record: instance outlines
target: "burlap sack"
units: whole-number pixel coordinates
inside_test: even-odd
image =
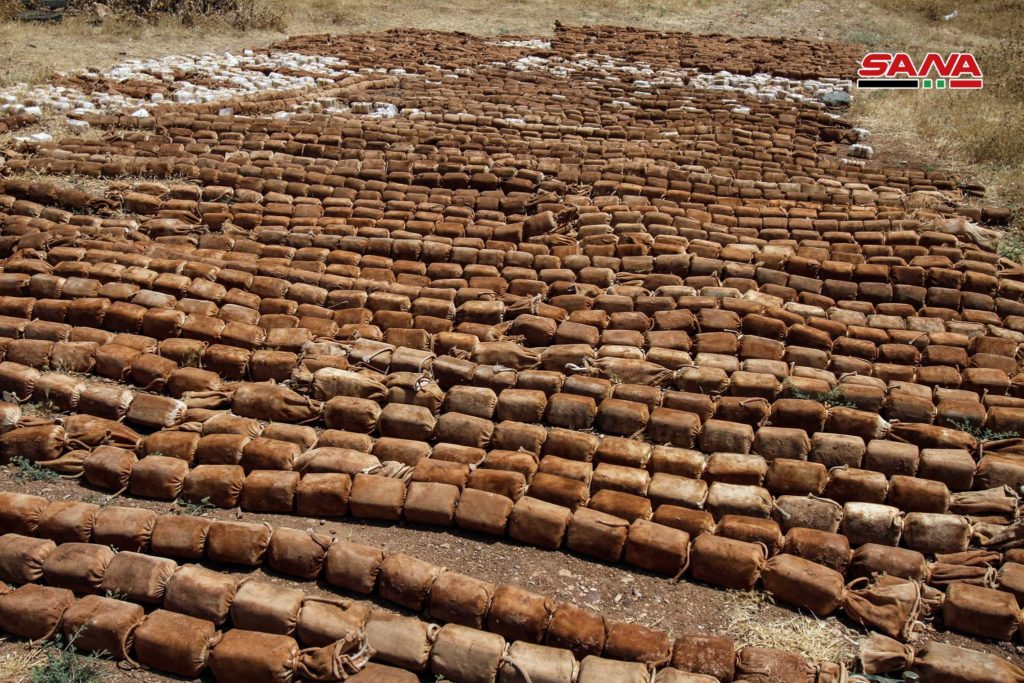
[[[604,659],[590,654],[581,661],[577,683],[646,683],[650,683],[650,672],[645,664],[617,661],[610,659]]]
[[[867,578],[858,579],[850,583],[843,604],[843,609],[850,619],[869,628],[877,630],[890,636],[904,640],[912,636],[916,621],[924,616],[934,596],[925,594],[924,591],[933,591],[916,582],[886,575],[882,575],[872,582]]]
[[[0,581],[17,584],[36,582],[43,577],[43,565],[47,557],[56,550],[57,544],[50,540],[30,537],[12,533],[0,536]]]
[[[745,590],[751,590],[759,579],[767,558],[767,554],[764,546],[726,538],[705,534],[697,537],[692,543],[690,550],[690,572],[694,579],[726,588]]]
[[[13,533],[31,535],[35,533],[41,518],[50,502],[44,497],[12,492],[0,492],[0,533]]]
[[[668,632],[636,624],[610,620],[607,624],[607,637],[604,652],[605,657],[622,660],[642,662],[654,667],[668,662],[671,655],[671,643]]]
[[[736,657],[736,672],[739,680],[755,683],[773,683],[778,680],[795,683],[816,683],[817,671],[813,663],[800,654],[779,650],[747,646],[738,651]]]
[[[294,666],[299,653],[299,647],[295,640],[289,636],[236,629],[226,632],[214,646],[209,658],[210,669],[217,681],[224,683],[288,683],[293,680]]]
[[[104,653],[117,659],[128,659],[132,650],[134,632],[146,614],[142,606],[120,600],[94,595],[88,595],[79,600],[65,612],[60,626],[66,640],[76,636],[74,642],[75,648],[87,652]]]
[[[578,675],[579,664],[570,652],[564,649],[550,647],[518,641],[510,645],[504,662],[499,670],[498,683],[572,683]]]
[[[243,579],[239,584],[230,606],[230,616],[235,627],[269,633],[289,635],[295,631],[304,594],[301,589],[250,579]]]
[[[75,601],[75,596],[71,590],[34,584],[27,584],[0,596],[0,622],[4,631],[11,635],[31,641],[38,641],[50,638],[56,631],[65,613]]]
[[[548,624],[545,644],[552,647],[568,649],[578,659],[603,652],[606,640],[606,623],[604,617],[595,612],[564,603],[555,608]]]
[[[212,645],[218,638],[215,624],[210,621],[168,611],[159,608],[144,618],[134,633],[134,645],[135,659],[141,664],[157,670],[189,678],[197,677],[206,668]]]
[[[1019,625],[1020,612],[1015,597],[1009,593],[989,588],[961,582],[949,584],[942,609],[943,621],[946,627],[980,637],[1006,641],[1011,640]]]
[[[210,525],[206,541],[206,553],[208,558],[214,561],[255,567],[262,564],[274,529],[268,524],[258,524],[217,520]]]
[[[329,584],[358,593],[370,594],[374,591],[384,556],[380,549],[348,542],[336,542],[327,552],[324,577]]]
[[[375,609],[366,622],[366,632],[369,646],[376,651],[378,660],[415,672],[422,672],[427,669],[432,644],[437,635],[438,627],[426,624],[418,619],[391,614]]]
[[[274,570],[283,574],[308,579],[316,579],[319,575],[332,541],[331,537],[287,527],[277,527],[271,537],[267,555],[267,564]]]
[[[322,647],[337,641],[362,633],[366,621],[369,615],[369,608],[366,603],[337,598],[319,598],[307,596],[303,601],[299,614],[296,630],[299,640],[308,647]]]
[[[474,628],[481,628],[493,597],[495,585],[453,572],[444,571],[437,576],[430,589],[427,610],[428,616],[438,621],[458,624]]]
[[[768,560],[762,573],[762,579],[766,591],[783,602],[803,608],[820,617],[830,615],[842,602],[845,588],[843,575],[836,571],[796,556],[781,554]]]
[[[494,683],[498,669],[502,661],[506,645],[505,639],[498,635],[454,624],[448,624],[439,630],[431,651],[431,672],[443,678],[468,683]]]
[[[157,555],[181,559],[197,560],[203,556],[211,520],[193,516],[159,515],[156,520],[150,542],[151,551]]]
[[[238,581],[233,577],[201,567],[193,565],[187,565],[179,568],[172,576],[165,587],[164,608],[174,612],[185,614],[210,621],[218,625],[224,624],[237,589]]]
[[[101,587],[106,594],[122,596],[126,600],[158,605],[162,604],[167,583],[178,567],[172,559],[154,557],[134,552],[121,551],[115,555],[106,569]]]
[[[523,640],[536,643],[543,640],[554,607],[552,600],[548,597],[529,592],[519,587],[510,585],[499,585],[494,591],[486,622],[488,630],[502,635],[510,640]]]
[[[108,506],[101,509],[94,522],[92,538],[93,543],[111,546],[121,551],[144,551],[149,548],[150,540],[157,517],[155,512],[141,508],[114,506]]]
[[[733,680],[735,669],[735,642],[728,637],[699,634],[680,635],[674,643],[671,660],[672,666],[683,671],[710,676],[727,683]]]
[[[68,588],[78,593],[92,594],[100,592],[104,575],[115,554],[111,547],[85,543],[62,543],[55,550],[48,554],[43,564],[43,574],[47,583],[56,587]]]

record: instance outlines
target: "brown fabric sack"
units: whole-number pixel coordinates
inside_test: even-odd
[[[244,579],[239,584],[230,608],[230,613],[233,624],[236,628],[288,635],[294,632],[305,593],[300,589],[256,580]]]
[[[606,623],[604,617],[595,612],[564,603],[556,606],[548,624],[545,644],[552,647],[568,649],[579,659],[603,652],[606,640]]]
[[[650,666],[659,666],[669,661],[671,656],[671,643],[668,632],[650,628],[637,624],[615,621],[607,622],[607,638],[603,655],[609,658],[646,663]]]
[[[74,648],[87,652],[103,653],[117,659],[128,659],[132,650],[133,637],[135,630],[144,617],[145,612],[142,606],[123,601],[96,595],[88,595],[79,600],[64,613],[61,628],[66,640],[75,635]]]
[[[497,633],[511,640],[520,640],[537,643],[543,640],[553,609],[551,598],[526,591],[518,586],[508,585],[499,585],[494,592],[487,618],[487,630]]]
[[[768,560],[762,573],[762,580],[766,590],[781,601],[807,610],[819,617],[827,616],[837,609],[842,602],[845,587],[843,575],[836,571],[796,556],[781,554]]]
[[[628,532],[629,524],[626,520],[594,510],[581,507],[574,512],[568,527],[566,542],[569,549],[575,552],[609,562],[617,562],[622,555]]]
[[[500,636],[455,624],[447,624],[439,630],[431,651],[431,672],[441,678],[468,683],[494,683],[498,669],[502,661],[506,645],[505,639]]]
[[[877,504],[848,502],[844,506],[841,532],[849,538],[851,546],[858,546],[864,544],[897,545],[902,534],[903,520],[902,513],[895,507]]]
[[[181,567],[172,575],[165,588],[164,608],[174,612],[185,614],[210,621],[218,625],[223,624],[228,614],[230,606],[238,587],[238,581],[231,576],[194,565],[186,565]]]
[[[868,628],[874,629],[892,637],[904,640],[912,636],[915,622],[925,616],[926,607],[925,600],[933,597],[924,595],[923,590],[933,591],[923,587],[920,583],[882,574],[871,584],[864,578],[851,582],[843,602],[843,609],[849,619]]]
[[[971,521],[965,517],[947,514],[914,512],[907,515],[904,521],[903,542],[908,548],[927,554],[950,553],[966,552],[971,538]]]
[[[383,476],[364,474],[357,474],[354,478],[349,500],[349,507],[352,515],[356,517],[396,521],[400,519],[407,491],[405,483],[401,480]]]
[[[462,491],[455,513],[455,522],[462,529],[495,535],[503,535],[513,508],[513,501],[505,496],[490,492],[471,488]]]
[[[566,508],[573,509],[586,505],[590,496],[589,482],[545,472],[539,472],[534,477],[528,489],[528,493],[532,498],[544,501]]]
[[[366,624],[366,633],[369,645],[376,651],[378,660],[415,672],[426,671],[432,644],[439,627],[428,625],[418,619],[372,610]]]
[[[259,524],[218,520],[211,523],[206,540],[206,556],[213,561],[257,567],[261,564],[268,548],[273,530],[269,524]]]
[[[245,472],[241,466],[228,464],[204,465],[197,466],[189,471],[184,480],[180,499],[197,504],[207,502],[219,508],[231,508],[236,506],[245,480]]]
[[[129,482],[129,490],[132,494],[140,497],[167,500],[174,500],[180,495],[185,477],[189,470],[189,462],[171,457],[150,455],[137,462],[132,471]]]
[[[34,584],[27,584],[0,596],[0,622],[4,631],[11,635],[32,641],[48,640],[56,631],[65,613],[75,602],[75,596],[71,590]]]
[[[740,515],[725,515],[719,521],[715,531],[716,535],[737,540],[764,545],[769,556],[777,554],[781,548],[783,542],[783,538],[778,525],[775,521]]]
[[[188,678],[197,678],[207,665],[212,645],[218,637],[215,625],[210,621],[168,611],[159,608],[144,618],[134,633],[134,645],[135,659],[141,664],[160,671]]]
[[[514,540],[548,550],[558,549],[561,545],[573,516],[570,509],[524,495],[514,504],[509,521],[509,534]]]
[[[498,683],[525,683],[529,681],[539,683],[573,683],[578,673],[579,664],[570,652],[560,649],[518,641],[509,646],[505,661],[499,671]]]
[[[646,683],[650,683],[651,676],[648,668],[645,664],[604,659],[590,654],[581,661],[577,683]]]
[[[738,651],[736,657],[736,666],[737,680],[749,681],[753,683],[775,683],[783,681],[787,683],[815,683],[817,676],[817,670],[813,663],[797,653],[780,650],[747,646]]]
[[[162,604],[167,583],[178,567],[174,560],[146,555],[135,552],[122,551],[115,555],[106,569],[102,584],[103,591],[109,595],[117,595],[128,601],[159,605]]]
[[[271,537],[267,555],[267,564],[275,571],[305,579],[316,579],[319,575],[332,541],[331,537],[287,527],[277,527]]]
[[[128,487],[132,470],[137,462],[137,458],[134,452],[121,448],[102,446],[95,449],[84,458],[82,465],[85,480],[93,486],[110,491],[119,491]]]
[[[908,580],[923,581],[928,575],[928,567],[923,554],[909,549],[891,547],[878,544],[863,544],[853,553],[848,571],[849,578],[869,577],[873,574],[887,574]]]
[[[369,607],[364,603],[338,598],[326,598],[306,597],[303,601],[299,614],[296,631],[300,641],[308,647],[322,647],[362,632],[369,613]]]
[[[39,581],[43,575],[43,566],[46,558],[57,549],[57,544],[50,540],[30,537],[12,533],[0,536],[0,581],[17,584],[31,583]]]
[[[732,682],[735,671],[735,642],[729,637],[698,634],[688,634],[677,637],[673,646],[671,666],[686,672],[707,675],[725,683]]]
[[[756,486],[737,485],[719,482],[715,482],[710,486],[706,506],[709,512],[717,519],[730,514],[752,517],[769,518],[772,508],[772,498],[766,489]]]
[[[832,500],[811,495],[805,496],[781,496],[776,499],[772,513],[772,517],[778,522],[783,533],[795,528],[803,528],[819,530],[832,533],[838,531],[842,520],[843,509],[838,503]]]
[[[248,383],[237,386],[232,397],[232,411],[240,416],[281,423],[303,424],[318,420],[323,410],[323,405],[319,402],[303,396],[283,386],[270,383]]]
[[[348,500],[351,489],[351,476],[341,473],[307,473],[302,478],[295,493],[296,513],[301,516],[317,518],[332,517],[342,517],[348,514]]]
[[[767,558],[767,554],[764,546],[705,534],[696,538],[691,545],[690,554],[690,570],[694,579],[722,587],[743,590],[751,590],[759,578]]]
[[[43,497],[13,492],[0,492],[0,533],[13,533],[31,535],[35,533],[42,515],[50,503],[47,499]]]
[[[394,554],[386,556],[380,567],[380,575],[379,590],[381,597],[396,603],[415,612],[422,611],[428,594],[434,581],[441,572],[442,568],[405,554]]]
[[[451,484],[414,481],[408,485],[406,499],[403,508],[403,516],[409,523],[442,526],[452,526],[454,522],[456,509],[461,495],[459,488]]]
[[[995,640],[1007,641],[1011,640],[1018,627],[1020,611],[1015,598],[1012,594],[994,589],[958,582],[949,585],[942,608],[943,621],[946,627],[972,635]]]
[[[782,552],[808,560],[837,571],[841,574],[845,574],[851,557],[851,551],[848,538],[842,535],[818,530],[795,527],[789,530],[786,535],[783,543]]]
[[[70,589],[78,593],[92,594],[100,592],[104,574],[115,554],[111,547],[85,543],[63,543],[47,556],[43,564],[43,572],[46,582],[51,585]]]
[[[375,430],[382,411],[378,403],[368,399],[340,396],[336,396],[325,403],[323,407],[323,414],[325,423],[328,428],[349,431],[364,434],[369,434]]]
[[[495,590],[495,585],[453,572],[443,571],[437,577],[430,588],[426,614],[431,618],[441,622],[453,623],[478,629],[482,627]]]
[[[295,492],[301,479],[301,473],[290,471],[253,471],[245,478],[240,499],[240,505],[245,511],[272,513],[284,513],[289,514],[294,510]]]
[[[913,661],[912,670],[920,676],[922,683],[1019,683],[1024,680],[1024,669],[998,656],[934,641],[925,644],[917,653]]]
[[[133,508],[117,506],[108,506],[102,508],[96,517],[93,528],[92,543],[112,546],[120,551],[145,551],[148,547],[157,516],[155,512],[141,508]]]
[[[657,573],[675,577],[684,572],[689,564],[689,535],[683,531],[644,520],[638,519],[631,524],[627,538],[625,557],[626,563]]]
[[[384,557],[383,553],[380,549],[353,543],[341,541],[333,544],[327,553],[324,578],[329,584],[358,593],[369,594],[373,593]]]
[[[218,683],[290,683],[293,679],[294,665],[299,653],[299,646],[290,636],[235,629],[226,632],[213,648],[209,660],[209,667]]]
[[[151,552],[156,555],[182,559],[195,560],[202,558],[205,548],[207,536],[212,520],[191,516],[159,515],[156,520],[150,542]]]

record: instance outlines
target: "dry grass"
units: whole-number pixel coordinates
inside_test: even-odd
[[[738,644],[787,650],[800,653],[814,660],[851,663],[857,658],[862,634],[846,626],[834,617],[819,619],[814,616],[778,609],[767,594],[762,592],[727,591],[724,597],[725,607],[726,631]]]
[[[43,663],[45,658],[40,648],[20,643],[14,644],[4,640],[0,640],[0,679],[6,683],[22,683],[32,680],[32,673],[33,669]]]

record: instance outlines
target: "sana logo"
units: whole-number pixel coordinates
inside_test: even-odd
[[[871,52],[863,57],[857,73],[858,77],[857,84],[858,88],[883,89],[981,89],[983,85],[983,74],[975,57],[970,53],[951,53],[945,56],[931,51],[918,63],[907,53]]]

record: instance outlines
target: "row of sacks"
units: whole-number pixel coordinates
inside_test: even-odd
[[[159,608],[148,613],[144,605],[121,599],[89,594],[78,599],[70,589],[29,583],[13,589],[5,584],[0,587],[0,613],[4,616],[2,630],[10,636],[41,642],[57,635],[77,650],[104,655],[118,661],[127,660],[162,673],[193,678],[208,671],[218,683],[268,683],[300,677],[310,681],[340,681],[381,680],[376,676],[386,676],[390,681],[418,681],[415,675],[394,667],[368,663],[374,651],[367,643],[365,633],[353,632],[351,636],[322,646],[301,648],[297,640],[291,637],[237,627],[220,632],[211,621]]]
[[[256,566],[266,562],[276,571],[309,579],[324,573],[329,584],[369,594],[379,582],[381,596],[417,612],[427,607],[431,617],[479,627],[484,624],[503,635],[536,642],[542,641],[556,608],[546,599],[513,586],[490,587],[457,574],[441,580],[442,569],[401,554],[385,556],[380,550],[354,544],[333,544],[330,538],[295,530],[235,522],[212,522],[198,518],[158,516],[151,511],[132,508],[108,508],[98,513],[90,535],[96,541],[126,541],[126,546],[174,556]],[[693,578],[727,588],[751,590],[760,579],[767,591],[781,601],[824,616],[841,606],[855,622],[904,638],[917,620],[933,612],[941,601],[946,626],[982,637],[1009,639],[1016,630],[1019,611],[1015,589],[1020,590],[1022,564],[1005,563],[999,577],[1008,577],[1004,591],[974,584],[966,580],[947,580],[945,602],[938,591],[922,588],[913,572],[927,573],[928,568],[914,570],[912,558],[891,558],[884,548],[864,548],[853,555],[850,566],[856,576],[869,576],[881,572],[883,579],[865,586],[859,577],[847,586],[841,572],[787,553],[765,558],[765,545],[705,534],[695,540],[688,560]],[[104,570],[113,557],[118,564],[143,562],[132,552],[112,553],[107,546],[68,542],[72,557],[54,555],[56,568],[47,565],[46,556],[55,551],[55,542],[11,534],[0,541],[0,565],[7,580],[36,580],[41,576],[53,584],[94,592],[121,586],[103,583]],[[616,658],[655,661],[670,648],[665,635],[663,647],[651,648],[653,634],[631,625],[620,625],[621,635],[610,624],[604,653]],[[72,504],[50,504],[40,512],[35,532],[52,536],[55,526],[91,511]],[[32,497],[7,494],[23,513],[31,511]],[[527,604],[529,615],[502,615],[495,609],[523,610]],[[120,526],[114,534],[105,534],[101,529]],[[113,575],[138,576],[126,569]],[[804,553],[812,547],[804,540]]]
[[[364,603],[308,597],[301,590],[246,582],[226,595],[222,575],[186,565],[167,582],[172,585],[179,573],[192,583],[190,592],[231,603],[230,616],[253,624],[219,630],[216,621],[182,612],[169,590],[162,607],[149,612],[136,601],[89,595],[76,599],[71,590],[29,583],[15,589],[0,586],[0,611],[5,615],[4,630],[13,636],[39,640],[57,632],[72,637],[77,650],[103,653],[118,660],[131,660],[160,672],[195,678],[208,670],[219,683],[267,683],[296,679],[315,681],[417,681],[417,673],[429,673],[457,683],[516,683],[534,680],[575,683],[711,683],[766,670],[795,683],[832,683],[846,679],[845,665],[817,663],[788,651],[749,647],[733,652],[731,639],[697,636],[675,648],[681,662],[660,667],[587,655],[579,662],[570,650],[521,641],[509,642],[499,635],[451,623],[443,627],[365,607]],[[706,640],[719,647],[711,656],[693,651]],[[692,662],[694,667],[724,672],[719,676],[682,670]],[[274,632],[290,620],[293,635]],[[306,643],[326,640],[327,644],[302,647]]]
[[[307,277],[314,274],[372,278],[388,282],[441,288],[457,279],[493,294],[564,296],[570,284],[591,297],[612,293],[626,283],[643,284],[646,289],[671,291],[716,286],[738,288],[736,295],[749,290],[760,293],[764,301],[815,303],[859,299],[878,306],[878,314],[914,315],[921,307],[945,311],[939,318],[948,318],[948,311],[993,311],[997,305],[1012,309],[1022,290],[1017,280],[997,278],[991,255],[972,251],[974,258],[955,263],[944,254],[928,255],[927,247],[900,247],[913,265],[892,266],[868,263],[857,265],[840,261],[819,261],[792,255],[793,248],[782,245],[731,245],[724,247],[712,241],[674,237],[651,238],[649,248],[657,255],[619,256],[537,254],[536,244],[518,241],[519,252],[444,243],[440,236],[425,241],[406,231],[411,237],[367,237],[334,235],[340,248],[276,246],[272,229],[259,233],[261,241],[204,236],[200,243],[208,246],[191,250],[182,244],[174,246],[184,254],[220,262],[232,255],[225,267],[306,271]],[[70,264],[57,268],[85,250],[53,245],[53,254],[46,253],[51,269],[35,266],[31,272],[53,272],[59,275],[87,277],[88,273]],[[154,236],[189,233],[188,224],[172,218],[149,219],[141,228]],[[639,302],[648,314],[671,307],[671,301],[659,301],[647,295]],[[225,295],[210,283],[194,283],[200,299]],[[195,282],[187,278],[164,278],[161,284],[185,291]],[[11,248],[40,241],[29,233]],[[296,289],[294,295],[305,302],[314,290]],[[193,271],[207,280],[216,280],[217,272]],[[137,221],[119,221],[125,229],[135,229]],[[799,250],[812,253],[816,247],[809,245]],[[767,264],[755,266],[750,261],[767,260]],[[891,255],[879,258],[907,262]],[[76,243],[67,235],[62,243]],[[598,235],[601,226],[589,226]]]
[[[343,254],[349,254],[349,260],[365,261],[371,258],[378,258],[381,262],[373,267],[365,267],[365,276],[375,278],[378,287],[398,287],[413,292],[424,290],[428,294],[448,299],[441,292],[457,285],[461,285],[458,303],[473,301],[479,297],[493,297],[500,295],[513,301],[522,296],[546,296],[550,302],[542,311],[563,316],[580,306],[579,302],[591,302],[590,306],[601,305],[603,297],[608,299],[603,308],[615,306],[606,312],[622,314],[629,311],[639,317],[632,325],[639,325],[644,319],[643,330],[657,325],[656,313],[667,314],[687,303],[692,307],[699,301],[685,301],[686,297],[692,298],[698,291],[738,301],[739,313],[754,313],[758,304],[784,309],[798,315],[802,312],[820,312],[835,306],[835,301],[822,301],[819,305],[795,304],[795,294],[779,297],[757,291],[758,283],[748,278],[748,284],[740,288],[719,286],[721,282],[717,275],[693,277],[693,282],[685,285],[678,275],[637,273],[632,286],[628,277],[619,284],[608,284],[606,288],[576,282],[562,281],[562,286],[551,289],[541,280],[532,280],[542,286],[541,290],[526,285],[531,280],[515,280],[524,283],[520,290],[505,292],[509,283],[493,274],[498,272],[495,266],[482,264],[434,263],[428,265],[418,261],[401,261],[407,265],[397,269],[398,263],[391,266],[391,259],[369,256],[360,256],[353,252],[337,252],[339,257]],[[351,283],[360,281],[361,268],[340,262],[325,268],[337,270],[337,274],[313,272],[326,267],[319,261],[303,261],[298,263],[314,265],[292,268],[280,264],[281,259],[269,259],[264,269],[257,262],[246,265],[240,261],[215,258],[227,252],[213,249],[190,251],[179,246],[168,245],[160,252],[176,258],[194,258],[198,261],[187,269],[195,279],[182,274],[164,273],[160,276],[159,289],[164,293],[195,291],[202,300],[215,300],[227,296],[227,287],[237,286],[245,268],[262,274],[248,276],[260,278],[258,285],[269,293],[286,294],[294,288],[288,300],[314,305],[323,304],[332,291],[351,287]],[[79,290],[88,293],[89,274],[94,270],[105,279],[110,275],[80,260],[85,250],[68,247],[55,247],[51,259],[57,262],[55,267],[45,262],[20,259],[11,264],[15,269],[13,274],[27,275],[41,272],[53,277],[65,277],[75,279],[68,289],[68,295]],[[882,309],[876,317],[893,321],[886,324],[889,328],[898,330],[906,326],[905,317],[917,315],[917,311],[899,309],[903,304],[888,304],[889,308]],[[844,308],[874,314],[874,307],[869,300],[856,305],[850,304]],[[682,324],[681,331],[686,331],[687,323],[693,324],[693,319],[674,320],[679,316],[662,315],[666,324]],[[147,281],[143,276],[147,269],[130,273],[137,286],[145,286]],[[999,318],[986,321],[983,315],[973,323],[987,323],[1002,324]],[[465,277],[452,277],[465,274],[462,268],[472,269],[480,275]],[[397,270],[407,284],[396,283],[393,269]],[[267,276],[280,272],[283,267],[289,278]],[[527,252],[512,252],[523,254],[533,261],[541,257]],[[91,290],[99,292],[101,280],[95,279]],[[494,284],[504,283],[496,290],[481,286],[468,286]],[[846,344],[855,354],[864,352],[855,345]],[[567,269],[547,269],[556,273],[573,272]],[[324,286],[318,287],[307,283],[311,278]],[[451,246],[430,242],[425,243],[447,248],[451,250]],[[643,284],[646,290],[634,291],[637,284]],[[677,254],[665,254],[657,258],[684,256]],[[812,336],[806,340],[813,343],[823,343]],[[435,272],[437,279],[426,277],[428,272]],[[934,324],[942,324],[943,315],[936,318]],[[479,313],[469,310],[467,315],[479,317]],[[145,257],[133,253],[135,262]],[[535,271],[516,267],[516,271],[526,270],[529,274]],[[544,329],[538,329],[536,335],[545,335]],[[716,331],[713,322],[707,331]],[[653,298],[647,290],[656,290]],[[502,302],[494,300],[493,305],[498,306]],[[563,292],[567,285],[572,291]],[[488,302],[476,300],[477,305]],[[615,278],[605,278],[611,283]],[[1004,298],[999,301],[1011,302]],[[633,257],[640,259],[652,257]]]
[[[674,575],[687,565],[687,540],[711,532],[771,555],[784,550],[845,573],[849,562],[851,545],[861,547],[854,559],[855,577],[877,571],[944,584],[956,579],[991,583],[990,560],[979,564],[979,570],[941,567],[929,573],[922,551],[892,548],[903,537],[906,544],[932,554],[965,552],[971,539],[972,526],[961,516],[911,513],[905,520],[882,506],[847,504],[845,526],[823,530],[812,525],[787,525],[785,540],[778,522],[728,513],[715,525],[711,514],[663,504],[654,514],[637,515],[613,496],[597,496],[592,507],[573,511],[528,496],[515,500],[492,490],[458,487],[447,483],[416,481],[407,484],[394,476],[356,474],[354,481],[346,474],[257,471],[247,477],[240,466],[203,465],[189,471],[186,462],[162,456],[150,456],[136,463],[132,453],[114,448],[100,448],[75,463],[90,484],[113,491],[126,488],[136,495],[166,499],[182,498],[224,507],[238,506],[255,512],[294,513],[317,517],[338,517],[350,513],[357,517],[459,527],[473,532],[511,536],[514,540],[553,550],[563,546],[584,555],[612,562],[621,560],[660,573]],[[975,534],[984,546],[1000,542],[1000,535],[1013,538],[1013,527],[989,524]],[[88,529],[97,510],[91,506],[79,506],[74,516],[78,529]],[[118,547],[132,547],[126,540]]]
[[[345,493],[351,486],[351,477],[367,472],[381,472],[372,481],[394,479],[392,495],[406,496],[406,481],[500,495],[510,506],[524,495],[573,509],[586,505],[626,520],[649,519],[660,506],[706,509],[716,518],[729,515],[776,519],[783,529],[802,527],[846,534],[854,546],[864,543],[904,544],[913,549],[938,553],[965,551],[974,536],[988,537],[1016,519],[1016,497],[1004,487],[951,495],[941,482],[895,475],[890,486],[879,473],[837,468],[828,481],[831,493],[839,492],[844,504],[816,497],[814,490],[774,497],[767,488],[741,483],[751,470],[743,455],[713,454],[702,472],[708,481],[657,471],[653,477],[645,470],[602,462],[594,471],[589,464],[548,454],[542,459],[522,451],[490,451],[471,465],[458,459],[474,455],[451,443],[427,448],[411,466],[407,451],[419,442],[377,440],[371,454],[360,450],[359,435],[325,432],[313,449],[310,431],[287,424],[263,426],[255,421],[215,412],[203,423],[189,423],[187,430],[159,432],[142,440],[134,431],[116,425],[118,437],[108,420],[80,415],[56,423],[11,429],[0,437],[0,455],[26,457],[63,474],[84,474],[89,483],[116,491],[127,487],[139,494],[171,499],[183,494],[198,501],[208,496],[223,508],[241,504],[288,512],[302,504],[303,481],[314,474],[344,482]],[[808,478],[801,475],[808,463],[778,458],[768,467],[771,482],[787,482],[788,491]],[[656,456],[680,467],[703,456],[696,452],[667,451]],[[857,502],[857,498],[873,499],[874,473],[883,485],[879,502]],[[275,497],[261,497],[263,489],[279,491]],[[129,448],[107,446],[88,452],[105,441]],[[146,456],[137,464],[135,448]],[[21,412],[8,403],[14,418]]]
[[[1018,683],[1024,680],[1024,669],[1000,656],[981,652],[936,641],[928,641],[915,647],[879,634],[874,634],[861,643],[859,656],[864,673],[872,675],[913,671],[923,683]]]
[[[248,556],[243,546],[248,537],[232,544],[214,524],[200,518],[172,517],[168,521],[177,527],[179,544],[196,536],[195,522],[208,524],[207,553],[221,563],[266,564],[274,570],[306,580],[322,574],[329,585],[360,594],[379,593],[382,598],[412,611],[449,624],[447,628],[466,635],[479,628],[518,644],[512,652],[554,656],[553,648],[566,648],[558,658],[571,664],[560,669],[575,671],[572,655],[581,659],[601,657],[657,667],[670,663],[673,668],[726,681],[743,673],[742,657],[736,659],[732,640],[713,636],[683,635],[673,642],[666,632],[628,623],[610,621],[593,612],[566,604],[553,604],[550,599],[510,585],[498,586],[445,570],[403,554],[383,554],[379,549],[350,543],[331,543],[329,538],[285,528],[277,529],[256,556]],[[10,534],[0,537],[0,571],[8,581],[23,583],[45,580],[49,585],[88,594],[115,593],[130,601],[153,605],[221,625],[229,620],[235,627],[295,636],[309,647],[349,639],[353,631],[366,628],[370,646],[383,661],[418,671],[426,669],[428,650],[421,646],[424,623],[370,609],[362,601],[312,599],[296,588],[225,575],[197,565],[178,566],[174,560],[128,551],[115,553],[105,546],[81,543],[56,544],[48,540]],[[812,680],[816,667],[805,660],[799,672]],[[165,543],[174,530],[155,530],[154,541]],[[404,643],[383,643],[383,636],[413,636]],[[801,661],[787,654],[782,661]]]

